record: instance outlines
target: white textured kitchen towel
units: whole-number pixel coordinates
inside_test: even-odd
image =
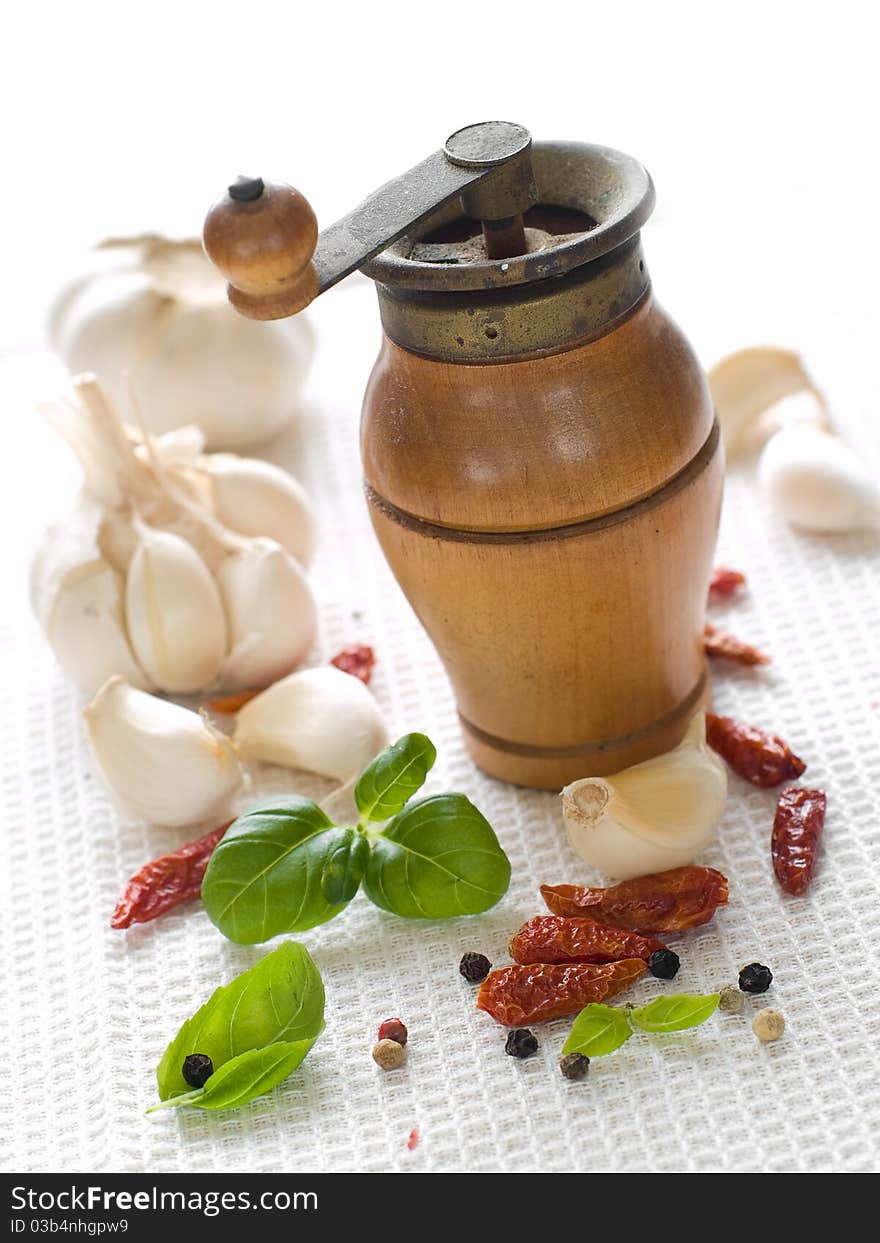
[[[0,1167],[22,1171],[502,1171],[806,1171],[875,1169],[880,1119],[876,1043],[880,1020],[878,865],[880,761],[880,604],[878,543],[869,537],[814,538],[792,534],[767,512],[748,471],[729,476],[719,559],[748,573],[749,591],[712,617],[773,654],[769,670],[716,672],[716,708],[781,733],[809,763],[807,780],[828,789],[829,820],[817,878],[808,898],[788,899],[774,883],[768,848],[775,797],[733,778],[720,838],[703,859],[730,877],[731,902],[709,926],[674,942],[683,960],[674,988],[703,993],[735,980],[740,965],[760,959],[776,973],[770,994],[746,1001],[744,1017],[718,1016],[699,1029],[668,1037],[637,1036],[574,1085],[563,1080],[556,1065],[569,1022],[541,1027],[539,1055],[523,1063],[504,1055],[504,1030],[474,1008],[474,990],[457,973],[461,952],[475,949],[502,963],[510,933],[541,908],[539,883],[594,879],[566,845],[555,795],[518,791],[479,774],[465,754],[444,672],[376,549],[361,494],[357,448],[358,401],[376,334],[371,292],[361,283],[335,293],[315,311],[323,342],[307,412],[276,454],[302,478],[318,507],[322,543],[312,577],[321,603],[322,631],[312,660],[325,661],[345,643],[370,642],[378,656],[373,686],[394,735],[417,728],[437,743],[438,761],[427,788],[464,790],[489,817],[510,857],[514,874],[508,897],[484,917],[432,923],[409,922],[376,910],[360,895],[339,919],[303,936],[327,984],[327,1029],[300,1071],[280,1089],[236,1112],[143,1114],[155,1098],[154,1067],[177,1027],[212,991],[266,951],[226,943],[196,903],[127,933],[110,929],[109,916],[126,880],[144,861],[179,844],[187,834],[150,828],[116,814],[92,769],[79,715],[81,700],[59,671],[27,607],[23,576],[38,531],[74,492],[79,471],[30,410],[31,397],[58,377],[44,358],[11,359],[1,369],[4,427],[16,431],[3,448],[3,586],[0,765],[2,808],[0,1032]],[[405,1070],[383,1075],[369,1057],[379,1021],[400,1014],[411,1031]],[[751,1015],[768,1002],[783,1010],[785,1038],[766,1048],[750,1032]],[[263,789],[291,788],[291,776],[275,769],[260,776]],[[854,430],[877,463],[876,430],[865,422]],[[637,989],[644,999],[672,987],[649,979]],[[299,782],[297,788],[320,795],[329,787]]]

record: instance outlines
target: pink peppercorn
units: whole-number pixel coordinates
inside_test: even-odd
[[[389,1039],[394,1041],[402,1046],[406,1045],[408,1037],[408,1032],[406,1027],[400,1018],[388,1018],[380,1026],[378,1032],[378,1038],[380,1041],[384,1039]]]

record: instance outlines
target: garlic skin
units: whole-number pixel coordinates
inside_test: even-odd
[[[721,758],[708,746],[705,737],[705,716],[702,712],[693,718],[685,737],[676,749],[605,778],[588,778],[572,783],[561,792],[564,822],[571,845],[584,860],[617,881],[690,864],[715,836],[727,796],[727,770]]]
[[[356,777],[388,742],[387,728],[373,697],[360,680],[331,666],[295,672],[251,700],[238,712],[234,741],[242,758],[276,764],[312,772],[344,782]]]
[[[781,430],[765,446],[759,463],[758,474],[762,489],[776,511],[792,526],[813,533],[836,533],[880,528],[880,487],[866,471],[860,458],[851,448],[832,435],[810,428]]]
[[[107,786],[120,808],[126,813],[160,826],[184,826],[223,818],[243,782],[242,770],[232,743],[197,713],[130,687],[121,676],[109,679],[82,713],[96,763]]]
[[[761,346],[743,349],[720,359],[708,372],[709,383],[722,434],[726,457],[730,461],[757,450],[774,431],[793,423],[828,429],[829,425],[827,402],[807,371],[801,357],[790,350]]]
[[[250,539],[222,562],[216,572],[216,580],[228,619],[230,652],[223,663],[220,680],[225,688],[242,689],[270,685],[290,673],[304,660],[314,640],[317,628],[317,612],[314,599],[305,577],[293,557],[273,539]]]
[[[128,375],[137,394],[148,431],[159,433],[194,422],[203,430],[209,448],[237,450],[264,441],[278,432],[293,417],[313,353],[313,331],[303,315],[292,321],[254,322],[237,314],[228,303],[223,279],[204,254],[198,239],[173,240],[153,234],[104,241],[86,256],[80,270],[58,291],[49,314],[47,330],[50,345],[72,371],[95,371],[118,410],[129,411]]]
[[[227,645],[226,617],[219,589],[209,570],[193,547],[177,535],[139,525],[140,541],[128,569],[125,596],[126,625],[138,663],[162,691],[184,694],[194,692],[214,681],[223,663]]]
[[[312,507],[302,486],[287,472],[265,461],[224,454],[213,454],[200,457],[196,467],[205,478],[214,514],[224,526],[244,535],[269,537],[286,549],[302,566],[307,567],[311,562],[315,545],[315,524]]]

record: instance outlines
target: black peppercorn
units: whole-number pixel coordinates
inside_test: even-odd
[[[744,992],[754,994],[762,994],[768,990],[773,978],[771,970],[763,964],[755,962],[744,966],[739,974],[738,980],[739,988]]]
[[[589,1069],[590,1059],[579,1053],[572,1053],[562,1057],[559,1064],[562,1075],[567,1079],[573,1081],[581,1080],[586,1076]]]
[[[662,948],[653,952],[648,961],[649,970],[654,977],[661,979],[671,979],[675,977],[680,967],[680,958],[675,952],[667,948]]]
[[[536,1053],[539,1046],[537,1038],[529,1029],[518,1028],[510,1031],[505,1042],[505,1051],[508,1055],[518,1058],[528,1058]]]
[[[205,1054],[196,1053],[187,1056],[182,1066],[182,1073],[184,1080],[194,1088],[201,1088],[212,1075],[214,1070],[211,1058]]]
[[[459,967],[460,974],[470,983],[479,983],[485,980],[491,969],[492,964],[486,956],[480,953],[468,952],[462,956]]]

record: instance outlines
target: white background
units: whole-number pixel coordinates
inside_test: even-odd
[[[195,909],[124,937],[105,928],[120,883],[146,858],[179,841],[119,818],[90,777],[75,695],[57,671],[26,609],[23,576],[38,530],[72,493],[78,472],[33,417],[32,399],[57,376],[38,352],[43,309],[64,263],[100,236],[146,230],[196,233],[208,203],[237,172],[293,181],[327,223],[469,121],[498,117],[524,122],[536,137],[593,140],[630,151],[647,163],[658,188],[658,208],[643,237],[656,290],[707,362],[739,345],[765,340],[802,349],[851,441],[877,462],[877,47],[867,4],[671,3],[500,5],[111,4],[29,4],[6,16],[0,83],[4,151],[0,187],[0,396],[3,402],[3,736],[2,1009],[14,1055],[0,1063],[3,1169],[871,1169],[876,1163],[878,1092],[870,1071],[876,1037],[877,703],[879,699],[877,549],[871,539],[811,540],[789,534],[763,509],[748,470],[730,477],[721,555],[748,570],[753,589],[730,622],[776,655],[773,673],[719,679],[719,706],[791,735],[833,800],[821,883],[806,904],[784,903],[770,878],[766,839],[773,799],[734,782],[719,845],[705,858],[731,875],[732,908],[688,947],[688,990],[724,984],[750,956],[772,962],[790,1029],[780,1047],[760,1051],[744,1025],[661,1050],[623,1051],[579,1088],[563,1088],[554,1064],[566,1025],[547,1028],[540,1058],[521,1068],[500,1054],[498,1031],[472,1013],[454,970],[462,948],[484,948],[499,961],[507,934],[536,909],[539,881],[576,878],[552,796],[517,794],[475,773],[462,751],[443,674],[375,552],[361,506],[355,445],[358,402],[379,334],[372,293],[365,282],[329,294],[313,311],[321,342],[300,455],[291,461],[319,501],[323,544],[314,577],[324,624],[316,661],[355,637],[374,641],[380,655],[375,691],[394,729],[426,728],[441,745],[435,784],[464,787],[495,822],[515,867],[512,895],[480,924],[412,929],[356,901],[346,919],[308,936],[329,988],[328,1031],[296,1083],[233,1117],[143,1119],[154,1063],[179,1023],[213,987],[256,956],[225,945]],[[407,1072],[382,1078],[368,1059],[371,1027],[387,1013],[404,1013],[415,1033]],[[42,1055],[63,1049],[65,1074],[46,1081]],[[417,1123],[423,1140],[411,1154],[404,1140]]]

